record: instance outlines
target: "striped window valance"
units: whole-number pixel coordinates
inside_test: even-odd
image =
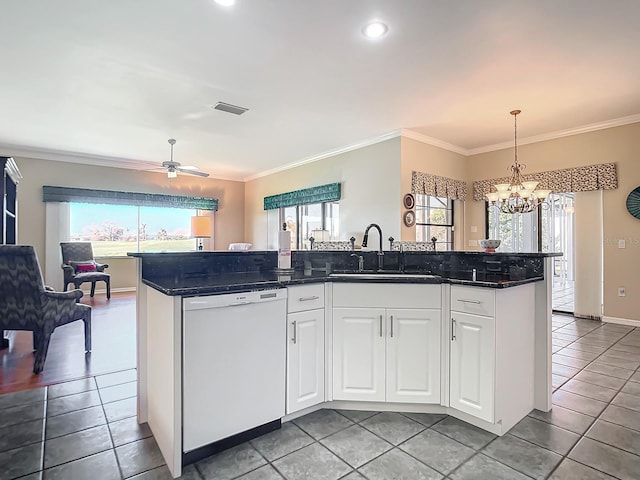
[[[523,174],[524,180],[535,180],[539,181],[538,189],[550,189],[553,193],[568,192],[577,192],[617,189],[617,175],[615,163],[602,164],[529,174]],[[487,193],[494,191],[494,184],[509,183],[510,176],[473,182],[473,198],[477,201],[485,201]]]
[[[412,193],[461,200],[466,200],[467,191],[466,188],[467,186],[465,181],[457,180],[446,177],[439,176],[426,173],[413,171],[412,174]]]
[[[43,202],[85,203],[142,206],[163,207],[208,210],[218,210],[218,199],[195,197],[173,195],[115,191],[53,186],[43,186]]]
[[[264,197],[264,210],[269,210],[293,206],[333,201],[341,200],[341,183],[333,183],[289,192],[266,197]]]

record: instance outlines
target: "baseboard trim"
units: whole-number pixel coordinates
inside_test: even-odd
[[[604,316],[602,320],[603,322],[623,325],[636,327],[640,328],[640,320],[627,319],[623,318],[612,317]]]
[[[121,287],[119,288],[111,288],[111,293],[136,292],[136,287]],[[96,289],[95,292],[97,294],[106,294],[106,289]],[[90,294],[90,289],[81,289],[86,295]]]
[[[585,319],[599,321],[603,321],[602,316],[598,315],[594,315],[584,314],[574,313],[574,317],[582,319]]]

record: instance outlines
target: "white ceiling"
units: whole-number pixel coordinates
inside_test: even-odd
[[[513,120],[508,111],[520,107],[519,135],[522,139],[590,126],[640,122],[640,27],[640,0],[565,0],[238,0],[233,8],[220,7],[211,0],[2,0],[3,29],[0,44],[0,154],[16,154],[144,168],[144,162],[159,163],[169,158],[169,137],[176,137],[175,161],[198,166],[215,177],[241,179],[405,129],[450,145],[452,149],[468,154],[513,140]],[[373,18],[388,23],[389,34],[377,42],[364,38],[360,29]],[[250,108],[240,117],[209,108],[220,101]]]

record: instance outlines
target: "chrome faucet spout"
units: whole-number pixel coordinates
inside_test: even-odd
[[[368,241],[369,229],[374,228],[378,230],[379,236],[379,250],[377,254],[378,256],[378,269],[381,270],[383,269],[383,254],[384,256],[383,247],[383,236],[381,228],[378,224],[372,223],[366,227],[363,238],[362,245],[363,247],[367,247]]]

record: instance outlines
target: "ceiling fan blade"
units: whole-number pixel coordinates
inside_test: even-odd
[[[203,177],[209,177],[208,173],[201,172],[193,170],[189,170],[181,168],[176,167],[176,170],[182,173],[198,176]]]

